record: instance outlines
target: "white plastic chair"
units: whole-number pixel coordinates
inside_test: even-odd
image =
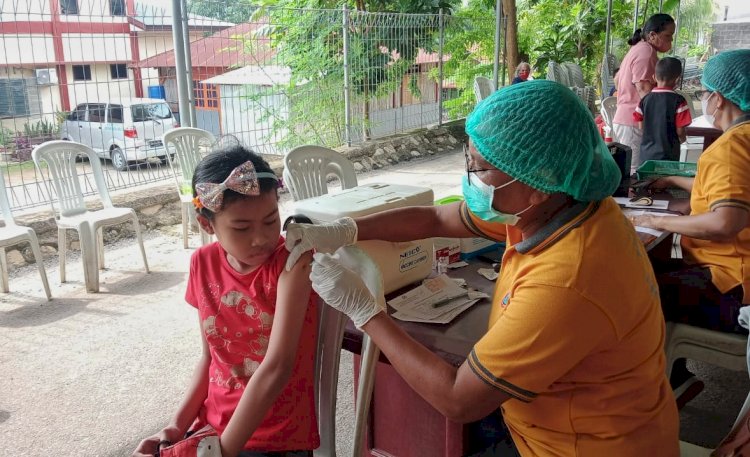
[[[665,348],[667,363],[667,376],[671,375],[672,365],[676,359],[684,358],[696,360],[735,371],[748,371],[748,362],[746,357],[748,337],[742,335],[716,331],[679,323],[671,323],[667,324],[667,336],[665,344]]]
[[[547,75],[547,79],[558,82],[566,86],[571,86],[567,73],[560,65],[559,63],[552,61],[548,63]]]
[[[336,457],[336,441],[335,437],[337,389],[341,348],[348,317],[319,300],[319,329],[315,365],[316,394],[315,402],[317,407],[319,432],[321,444],[314,452],[314,457]],[[354,429],[354,444],[352,456],[361,456],[374,383],[375,370],[380,351],[365,333],[362,343],[362,353],[359,378],[360,382],[356,397],[356,411]],[[356,271],[362,266],[357,263],[357,257],[340,251],[343,264]],[[382,276],[380,286],[368,282],[368,288],[375,294],[382,296]],[[358,248],[346,248],[350,252]],[[368,281],[368,274],[362,277]]]
[[[671,375],[672,366],[675,360],[681,358],[686,358],[700,361],[727,369],[746,372],[748,368],[747,351],[748,338],[746,336],[710,330],[685,324],[667,322],[665,349],[667,362],[667,378]],[[707,457],[711,454],[712,450],[693,444],[680,441],[680,457]],[[744,414],[741,410],[738,420]]]
[[[568,79],[570,86],[577,87],[581,87],[581,88],[586,86],[582,71],[580,66],[573,62],[564,62],[561,66],[567,74]]]
[[[488,97],[495,92],[494,84],[489,78],[481,76],[476,76],[474,82],[474,91],[477,103],[481,102],[483,100]]]
[[[29,243],[42,280],[43,286],[48,300],[51,300],[51,294],[49,286],[38,239],[35,232],[32,228],[17,225],[14,220],[7,195],[3,173],[0,171],[0,209],[5,226],[0,228],[0,271],[0,292],[9,293],[9,284],[7,262],[5,251],[6,247],[12,246],[24,241],[28,241]]]
[[[65,261],[67,243],[66,238],[66,230],[76,230],[79,236],[85,283],[88,292],[99,292],[99,268],[104,269],[103,240],[102,228],[131,221],[140,247],[146,274],[149,270],[138,219],[134,208],[113,207],[104,179],[100,161],[95,152],[87,146],[69,141],[49,141],[35,148],[31,153],[38,171],[45,179],[45,184],[50,180],[60,208],[56,211],[53,194],[50,190],[50,200],[58,228],[58,246],[61,282],[66,282]],[[103,209],[94,211],[88,210],[85,204],[76,159],[81,156],[88,158],[95,184]]]
[[[211,148],[215,141],[215,137],[209,132],[201,129],[188,127],[181,127],[169,131],[163,134],[162,140],[168,152],[167,156],[176,184],[181,204],[181,214],[184,249],[188,249],[188,227],[193,217],[194,209],[192,202],[192,178],[195,168],[202,157],[201,148]],[[199,229],[203,246],[209,242],[210,236]],[[175,157],[179,168],[180,179],[174,163]]]
[[[320,447],[314,451],[314,457],[332,457],[336,455],[336,441],[335,437],[337,392],[341,348],[346,324],[348,320],[347,316],[319,300],[319,329],[315,365],[315,377],[316,383],[315,400],[320,438]]]
[[[602,118],[607,126],[611,129],[613,129],[613,122],[614,116],[616,112],[617,106],[617,97],[611,96],[603,99],[601,103],[600,111]]]
[[[297,201],[319,196],[328,193],[327,176],[332,175],[337,176],[342,186],[342,190],[349,189],[357,186],[357,180],[353,164],[339,153],[329,148],[311,145],[303,145],[288,152],[284,159],[284,166],[283,177],[285,185],[290,191],[295,202]]]

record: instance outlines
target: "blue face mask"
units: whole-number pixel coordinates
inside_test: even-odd
[[[463,175],[462,185],[463,195],[469,209],[472,213],[484,221],[500,223],[508,225],[516,225],[520,219],[520,215],[530,209],[533,205],[515,214],[510,214],[499,212],[493,208],[494,191],[503,188],[518,180],[514,179],[498,187],[491,186],[486,184],[474,174],[470,174],[470,177]]]

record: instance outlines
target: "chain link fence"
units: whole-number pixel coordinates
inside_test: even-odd
[[[178,71],[171,9],[141,4],[133,0],[8,0],[0,2],[0,158],[13,209],[48,205],[49,195],[30,159],[33,146],[52,139],[65,139],[90,145],[104,161],[105,178],[111,190],[141,186],[173,179],[160,135],[179,124],[200,127],[218,136],[231,135],[263,155],[280,156],[297,145],[310,144],[339,147],[439,123],[465,115],[473,95],[456,87],[455,80],[471,80],[475,75],[491,73],[492,63],[482,51],[460,41],[475,32],[494,29],[494,17],[471,18],[446,15],[371,13],[341,9],[329,10],[257,8],[244,2],[221,0],[193,0],[183,8],[188,19],[183,27],[187,72]],[[185,73],[187,92],[187,112],[181,112],[177,77]],[[87,164],[81,163],[84,179],[89,180]],[[466,66],[467,55],[477,64]]]

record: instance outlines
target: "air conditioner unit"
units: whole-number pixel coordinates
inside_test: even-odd
[[[38,85],[43,85],[58,84],[58,78],[56,69],[52,68],[48,69],[35,69],[36,80]]]

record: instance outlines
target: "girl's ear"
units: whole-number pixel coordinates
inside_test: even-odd
[[[207,233],[211,235],[215,235],[214,230],[211,220],[199,213],[195,216],[201,228]]]

